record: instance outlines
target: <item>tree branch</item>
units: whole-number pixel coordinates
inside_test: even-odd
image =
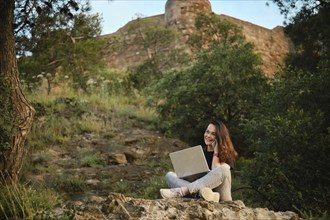
[[[28,11],[27,12],[27,8],[29,4],[29,0],[26,0],[26,2],[22,10],[24,10],[25,15],[19,24],[17,24],[17,28],[18,27],[20,26],[21,27],[14,32],[16,34],[22,30],[26,25],[27,23],[28,17],[34,8],[36,8],[37,2],[37,0],[33,0],[32,6],[30,7]]]

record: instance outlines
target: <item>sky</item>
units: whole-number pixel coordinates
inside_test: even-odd
[[[145,17],[162,14],[165,12],[165,6],[166,0],[115,0],[111,1],[107,0],[91,0],[92,13],[98,13],[103,17],[102,28],[103,26],[102,34],[107,34],[115,32],[120,28],[133,19],[137,18],[137,15]],[[284,16],[280,14],[278,7],[273,2],[265,0],[210,0],[212,9],[213,12],[217,14],[224,14],[230,16],[270,29],[272,29],[278,25],[283,26]],[[266,5],[267,2],[269,6]]]

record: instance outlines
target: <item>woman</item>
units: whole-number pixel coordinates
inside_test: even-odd
[[[232,201],[231,192],[231,173],[230,169],[234,167],[237,154],[236,150],[234,148],[230,138],[229,132],[225,125],[220,120],[215,120],[209,124],[204,134],[204,141],[206,146],[204,149],[204,153],[210,169],[211,171],[201,178],[191,182],[178,178],[174,172],[168,172],[165,177],[167,184],[171,189],[160,189],[160,193],[163,198],[172,198],[183,197],[192,194],[198,193],[204,200],[218,202],[219,200],[224,201]]]

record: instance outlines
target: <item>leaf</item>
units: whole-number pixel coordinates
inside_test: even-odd
[[[70,12],[66,14],[68,15],[67,16],[71,19],[73,18],[73,14]]]
[[[42,12],[42,10],[40,6],[38,6],[37,5],[36,10],[39,16]]]
[[[75,8],[79,5],[74,1],[70,0],[69,3],[73,8]]]
[[[52,4],[49,2],[44,2],[44,4],[48,6],[50,8],[52,8]]]

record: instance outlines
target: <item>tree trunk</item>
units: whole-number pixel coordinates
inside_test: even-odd
[[[3,178],[0,178],[0,181],[5,181],[12,180],[13,182],[17,182],[22,166],[24,151],[24,143],[31,128],[35,111],[33,107],[29,103],[23,93],[18,78],[18,69],[16,60],[15,45],[15,40],[13,30],[13,26],[14,0],[0,0],[0,80],[1,99],[0,108],[11,112],[1,112],[2,117],[12,116],[11,121],[7,118],[1,120],[0,129],[2,131],[10,131],[8,135],[3,135],[7,140],[2,139],[0,143],[0,172]],[[9,123],[3,123],[4,121]]]

